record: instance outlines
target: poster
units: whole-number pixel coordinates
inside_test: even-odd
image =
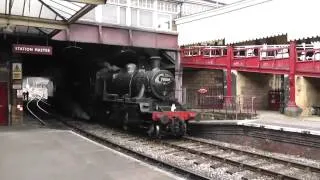
[[[22,63],[12,63],[12,79],[15,80],[21,80],[22,78]]]

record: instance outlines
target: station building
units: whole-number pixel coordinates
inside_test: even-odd
[[[237,1],[221,7],[176,19],[177,30],[179,34],[178,43],[181,48],[181,76],[183,80],[182,84],[181,97],[186,101],[191,98],[188,89],[207,88],[213,96],[254,97],[255,108],[259,110],[280,110],[286,114],[294,116],[301,115],[312,115],[319,106],[319,79],[320,75],[319,66],[319,34],[318,25],[313,21],[317,15],[319,2],[315,0],[310,0],[302,2],[298,1],[272,0],[247,0],[243,1]]]

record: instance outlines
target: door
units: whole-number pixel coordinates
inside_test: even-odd
[[[3,82],[0,82],[0,125],[7,125],[8,116],[7,111],[8,113],[8,100],[7,87],[7,83]]]

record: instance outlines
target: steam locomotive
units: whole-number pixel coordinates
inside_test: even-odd
[[[188,121],[192,120],[197,116],[195,112],[186,111],[174,98],[175,80],[173,75],[170,71],[160,69],[161,57],[151,57],[152,66],[148,71],[142,67],[137,69],[137,65],[133,63],[128,63],[125,68],[120,68],[106,63],[105,66],[96,73],[96,81],[95,85],[96,93],[102,100],[103,105],[108,115],[108,121],[118,125],[127,130],[132,127],[142,129],[151,137],[171,136],[180,137],[184,136],[187,130]]]

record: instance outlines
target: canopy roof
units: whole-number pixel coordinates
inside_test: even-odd
[[[53,35],[57,30],[66,29],[68,24],[70,24],[74,22],[98,4],[105,3],[105,0],[0,0],[0,33],[14,33],[44,35]]]

